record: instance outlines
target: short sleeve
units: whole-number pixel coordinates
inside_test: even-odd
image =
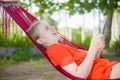
[[[56,66],[58,65],[62,67],[74,62],[74,60],[72,56],[68,50],[66,49],[67,48],[58,44],[56,44],[51,46],[47,49],[47,53],[52,63]]]

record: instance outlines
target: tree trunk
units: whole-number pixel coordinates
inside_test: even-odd
[[[103,35],[104,34],[106,38],[106,42],[104,43],[106,43],[106,47],[109,48],[110,38],[111,40],[111,32],[112,20],[113,14],[113,10],[109,12],[107,16],[107,19],[106,19],[103,31]]]

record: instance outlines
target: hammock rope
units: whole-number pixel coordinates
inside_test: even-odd
[[[2,36],[5,41],[9,36],[10,32],[10,23],[11,19],[9,15],[10,14],[7,14],[5,10],[1,7],[1,13],[0,11],[1,14],[2,22],[1,26],[2,24]]]
[[[4,3],[0,3],[0,5],[4,7],[14,6],[18,6],[20,5],[16,2],[6,2],[8,3],[2,2]]]

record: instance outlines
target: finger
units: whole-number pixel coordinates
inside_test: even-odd
[[[102,35],[100,35],[92,39],[95,41],[102,40],[103,40],[106,38]]]
[[[105,49],[105,44],[104,46],[101,46],[98,51],[100,52],[103,51],[104,47]]]
[[[101,41],[97,44],[102,44],[100,45],[104,44],[105,46],[105,41],[103,41],[105,40]]]
[[[101,44],[98,44],[99,49],[100,48],[105,47],[105,44],[103,43],[99,43]]]
[[[102,40],[105,40],[105,36],[104,35],[100,37]]]
[[[104,43],[105,43],[105,40],[101,39],[98,39],[94,41],[95,44]]]
[[[98,51],[98,53],[100,53],[104,50],[105,46],[101,47]]]
[[[99,47],[103,45],[105,45],[105,41],[100,41],[94,44]]]

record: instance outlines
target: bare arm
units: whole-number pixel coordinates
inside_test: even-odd
[[[93,65],[94,59],[96,56],[99,50],[100,49],[105,46],[104,43],[104,39],[102,39],[103,35],[100,35],[98,36],[92,40],[90,47],[88,51],[88,54],[87,55],[81,64],[78,66],[75,62],[63,67],[63,69],[64,69],[73,75],[81,78],[87,78],[90,73],[91,70]]]

